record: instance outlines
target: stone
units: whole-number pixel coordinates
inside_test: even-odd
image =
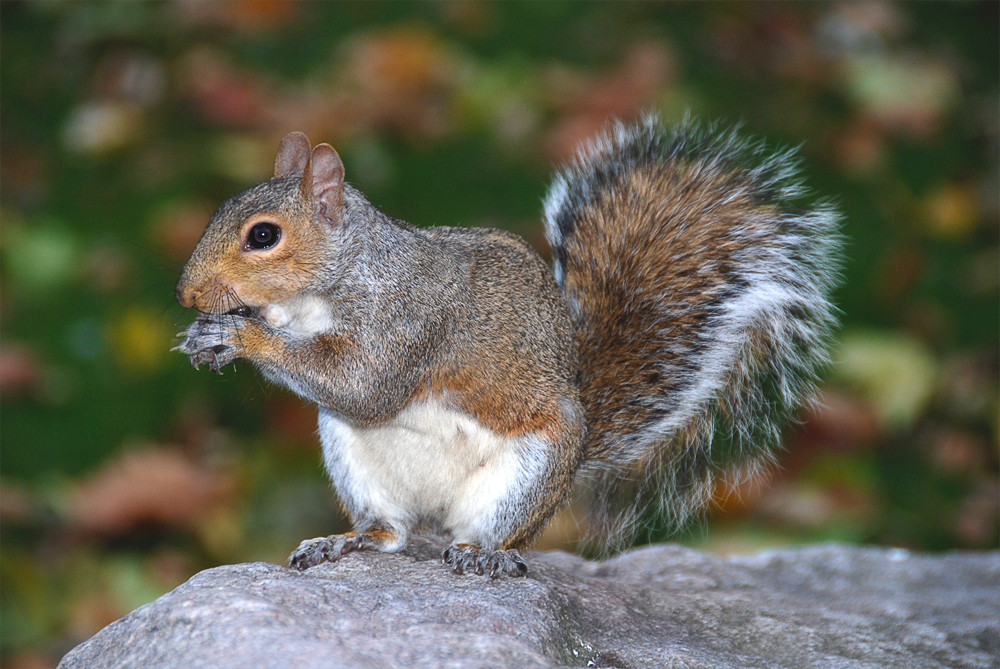
[[[252,668],[307,667],[735,667],[1000,667],[1000,552],[920,555],[902,550],[831,545],[775,550],[745,556],[723,557],[672,545],[648,546],[600,563],[562,552],[528,553],[529,577],[496,579],[450,573],[438,557],[445,541],[416,538],[402,554],[351,553],[335,564],[325,563],[301,573],[267,563],[229,565],[202,571],[180,587],[114,622],[65,656],[60,669],[117,667]]]

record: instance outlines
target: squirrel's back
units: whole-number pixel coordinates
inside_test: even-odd
[[[633,126],[617,125],[584,148],[557,177],[545,202],[547,234],[555,256],[555,273],[570,308],[580,356],[581,394],[589,428],[582,476],[592,503],[589,533],[612,545],[629,539],[654,505],[674,528],[709,500],[718,477],[725,472],[752,470],[768,460],[785,422],[811,394],[818,370],[825,362],[827,340],[835,319],[828,297],[837,276],[838,214],[827,202],[805,209],[798,203],[803,195],[794,151],[768,153],[762,145],[743,141],[733,132],[688,123],[666,130],[654,115]]]

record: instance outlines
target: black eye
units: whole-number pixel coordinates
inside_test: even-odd
[[[256,223],[250,230],[245,245],[246,250],[254,249],[258,250],[270,248],[276,244],[280,238],[281,230],[277,225],[269,222]]]

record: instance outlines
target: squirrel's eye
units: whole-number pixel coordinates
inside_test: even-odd
[[[276,244],[280,237],[281,231],[277,225],[267,222],[256,223],[250,230],[245,245],[245,250],[257,250],[269,248]]]

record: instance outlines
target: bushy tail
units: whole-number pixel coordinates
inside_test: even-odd
[[[794,151],[772,153],[729,132],[688,122],[669,130],[653,115],[635,126],[616,125],[589,145],[556,177],[545,202],[547,236],[555,254],[555,271],[574,318],[582,368],[581,389],[589,427],[586,459],[581,476],[592,502],[588,529],[608,548],[625,546],[648,519],[658,517],[675,529],[710,500],[716,479],[755,469],[769,460],[784,424],[813,391],[818,369],[826,362],[827,341],[835,320],[829,298],[839,263],[838,214],[828,202],[804,209],[793,204],[804,195]]]

